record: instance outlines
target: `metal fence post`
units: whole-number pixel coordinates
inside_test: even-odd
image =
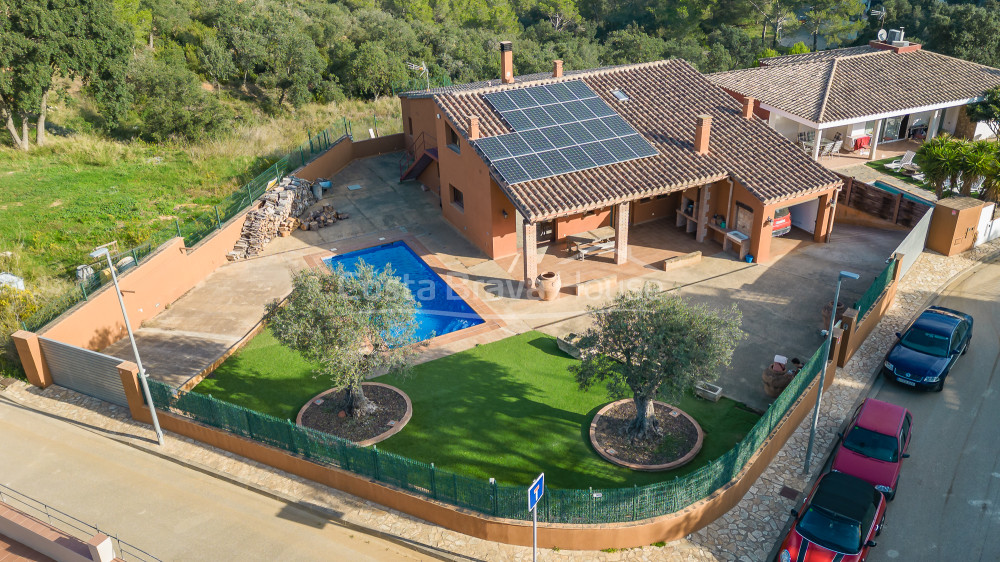
[[[175,219],[175,223],[177,234],[178,237],[182,237],[181,230],[179,224],[179,220],[177,219]]]
[[[304,152],[300,146],[299,151],[301,163],[300,165],[304,166],[306,162],[304,154]]]
[[[377,446],[373,445],[372,449],[373,455],[374,474],[373,477],[377,480],[381,480],[380,475],[379,458],[378,453]]]
[[[81,282],[80,286],[83,296],[84,300],[88,300],[88,295],[85,287],[86,283],[85,282]]]
[[[430,485],[432,497],[436,500],[437,498],[436,475],[436,471],[435,464],[432,462],[430,465],[430,469],[429,473],[430,479]]]
[[[497,517],[498,509],[498,487],[495,478],[490,478],[490,484],[491,484],[493,503],[492,501],[493,515]]]
[[[344,134],[345,136],[348,135],[348,131],[347,124],[346,116],[344,116],[343,119]]]
[[[217,221],[217,228],[221,229],[221,220],[218,208],[216,205],[214,208]]]

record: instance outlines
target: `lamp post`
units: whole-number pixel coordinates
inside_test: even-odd
[[[846,278],[857,280],[861,277],[859,274],[846,271],[840,271],[838,277],[829,326],[827,331],[826,338],[823,348],[823,363],[814,411],[806,455],[805,459],[803,472],[808,474],[818,420],[826,372],[829,361],[829,353],[832,343],[832,337],[835,321],[836,323],[836,312],[838,303],[842,280]]]
[[[159,445],[163,447],[164,443],[163,435],[159,425],[155,408],[148,385],[129,320],[121,291],[119,287],[115,269],[111,261],[110,253],[107,248],[99,248],[89,254],[92,258],[98,258],[105,257],[107,261],[120,305],[133,352],[135,357],[139,372],[139,379],[146,400],[150,410],[152,421]]]

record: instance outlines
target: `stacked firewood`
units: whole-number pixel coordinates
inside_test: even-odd
[[[345,213],[335,211],[332,205],[323,205],[321,209],[315,211],[305,216],[301,217],[299,229],[304,230],[316,230],[333,224],[340,220],[344,220],[350,217]]]
[[[298,217],[316,201],[311,182],[293,177],[287,177],[263,195],[259,207],[247,213],[240,239],[236,243],[233,250],[226,257],[231,261],[259,255],[270,241],[277,236],[286,236],[299,225]]]

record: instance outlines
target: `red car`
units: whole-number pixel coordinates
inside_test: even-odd
[[[895,496],[899,478],[902,459],[910,456],[906,453],[911,437],[912,415],[906,408],[874,399],[868,398],[859,407],[846,433],[841,435],[842,439],[833,462],[832,470],[856,476],[870,483],[891,501]]]
[[[772,236],[782,236],[788,233],[792,226],[792,220],[789,208],[781,208],[776,211],[773,221],[772,232]]]
[[[871,548],[876,546],[874,539],[881,531],[884,522],[887,503],[882,493],[863,480],[844,473],[830,472],[820,477],[800,511],[792,510],[795,521],[792,529],[782,543],[777,560],[781,562],[857,562],[865,560]]]

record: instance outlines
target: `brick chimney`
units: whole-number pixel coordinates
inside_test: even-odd
[[[563,77],[563,60],[557,59],[553,61],[553,69],[552,78],[559,78]]]
[[[699,115],[697,118],[697,125],[695,135],[694,147],[697,154],[706,155],[709,153],[709,147],[710,133],[712,118],[710,115]]]
[[[479,120],[478,116],[468,116],[468,136],[470,141],[474,141],[479,139],[480,135]]]
[[[501,60],[501,82],[505,84],[513,84],[514,82],[512,51],[512,42],[508,41],[500,42]]]
[[[743,103],[742,116],[746,119],[752,119],[754,112],[755,99],[751,97],[745,97]]]

